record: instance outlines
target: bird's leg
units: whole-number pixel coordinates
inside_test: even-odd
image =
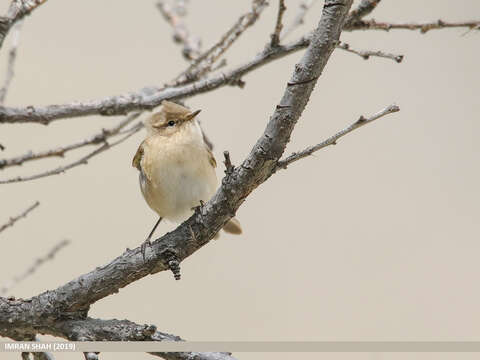
[[[162,217],[159,217],[159,218],[151,231],[148,236],[146,240],[142,243],[141,248],[141,250],[144,262],[145,262],[146,256],[146,247],[151,245],[151,243],[150,241],[155,231],[162,219]]]

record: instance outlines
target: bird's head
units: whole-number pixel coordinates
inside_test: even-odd
[[[148,132],[150,135],[157,134],[165,136],[170,136],[182,133],[197,127],[196,124],[195,118],[200,112],[200,110],[195,111],[191,111],[187,108],[178,104],[165,100],[162,103],[162,109],[145,120],[145,125]]]

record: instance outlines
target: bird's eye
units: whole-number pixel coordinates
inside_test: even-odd
[[[171,120],[170,120],[167,125],[171,127],[175,125],[175,121]]]

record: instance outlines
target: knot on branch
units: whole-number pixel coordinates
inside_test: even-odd
[[[157,330],[157,327],[154,325],[145,325],[142,331],[142,333],[145,337],[150,338],[154,335]]]
[[[394,58],[397,63],[401,63],[403,61],[404,57],[404,55],[396,55],[398,56],[394,56],[396,57]]]
[[[0,16],[0,34],[2,34],[4,36],[3,34],[7,34],[6,33],[11,26],[12,19],[8,17]]]
[[[228,85],[232,86],[236,86],[242,89],[244,88],[246,83],[240,78],[235,78],[235,77],[229,80],[228,81]]]
[[[367,120],[362,114],[356,122],[356,124],[360,124],[366,122]]]
[[[26,116],[29,117],[33,117],[37,120],[34,121],[38,122],[43,125],[49,125],[50,121],[49,119],[39,114],[33,105],[30,105],[25,108],[26,110]]]

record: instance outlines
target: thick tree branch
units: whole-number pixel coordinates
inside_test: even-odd
[[[194,352],[196,353],[190,352],[158,352],[154,353],[149,353],[153,355],[159,356],[167,360],[235,360],[235,358],[228,353],[218,352]]]
[[[83,320],[76,320],[66,321],[60,324],[55,331],[61,336],[73,341],[184,341],[180,337],[158,331],[155,325],[140,325],[127,320],[105,320],[89,318]],[[151,354],[167,359],[182,360],[236,360],[230,354],[211,352],[201,353],[181,352],[171,353],[159,352]]]
[[[128,320],[105,320],[90,318],[86,318],[82,320],[59,319],[43,328],[38,328],[37,331],[62,338],[72,341],[184,341],[181,337],[158,331],[156,325],[143,325],[137,324]],[[150,354],[170,360],[236,360],[229,353],[212,352],[192,353],[192,352],[159,352]],[[2,335],[20,340],[17,334],[15,338],[14,337],[13,329],[7,329]],[[22,300],[11,298],[10,303],[15,304]],[[31,341],[35,338],[30,336],[21,339],[27,341]]]
[[[307,47],[309,43],[309,37],[305,36],[289,44],[271,49],[266,49],[259,53],[250,61],[241,65],[230,71],[223,73],[183,86],[162,89],[156,88],[145,88],[135,93],[130,93],[118,96],[84,102],[76,102],[60,105],[51,105],[44,107],[37,107],[29,106],[25,108],[0,107],[0,123],[33,123],[48,124],[55,120],[93,115],[122,115],[133,111],[146,110],[151,110],[165,100],[177,100],[187,98],[202,93],[211,91],[224,86],[237,83],[238,79],[264,65]]]
[[[403,61],[404,55],[393,54],[384,52],[382,51],[360,50],[356,50],[350,47],[350,45],[346,43],[342,42],[340,42],[337,46],[337,47],[346,51],[357,55],[361,57],[366,60],[367,60],[371,57],[378,57],[390,59],[395,61],[399,63]]]
[[[45,0],[12,0],[12,1],[6,16],[0,18],[0,49],[2,46],[5,38],[10,30],[16,22],[20,20],[24,17],[29,14],[36,8],[47,1]]]
[[[344,30],[350,31],[355,30],[382,30],[387,31],[396,29],[413,30],[418,30],[423,34],[431,30],[451,28],[467,28],[471,30],[480,30],[480,21],[478,20],[463,22],[446,22],[442,20],[438,20],[434,22],[424,23],[396,23],[378,22],[372,19],[373,20],[362,20],[356,22],[350,26],[345,26]]]
[[[9,221],[1,226],[0,227],[0,233],[4,231],[5,229],[14,225],[19,219],[24,218],[32,211],[40,205],[39,201],[36,201],[36,202],[19,215],[14,217],[10,217]]]
[[[299,63],[286,87],[283,97],[277,106],[264,132],[244,162],[223,179],[222,185],[212,199],[202,206],[187,220],[173,231],[154,241],[147,250],[145,261],[140,247],[133,250],[128,249],[120,256],[107,265],[96,269],[54,290],[46,292],[27,300],[16,300],[0,298],[0,335],[9,336],[11,329],[32,333],[44,332],[50,334],[50,327],[55,325],[58,319],[85,320],[90,305],[141,278],[168,269],[169,262],[173,259],[181,261],[209,242],[227,221],[234,216],[236,211],[250,193],[273,174],[288,142],[294,127],[307,103],[313,89],[338,41],[344,20],[353,0],[326,0],[318,28],[314,31],[310,45]]]
[[[286,169],[288,165],[296,161],[311,155],[315,152],[330,145],[336,145],[336,141],[340,138],[355,130],[376,120],[386,115],[399,111],[401,109],[395,105],[391,105],[386,108],[382,110],[368,118],[365,118],[362,116],[354,123],[325,140],[318,144],[307,148],[299,152],[293,153],[284,159],[279,161],[277,164],[277,169]]]

